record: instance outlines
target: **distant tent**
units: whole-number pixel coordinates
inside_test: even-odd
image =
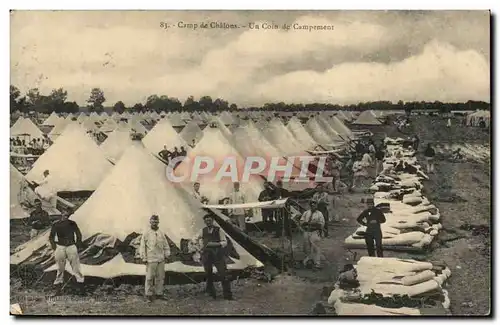
[[[52,179],[50,186],[53,190],[58,191],[78,192],[79,191],[94,191],[113,165],[107,160],[103,152],[98,146],[86,133],[79,125],[71,125],[71,128],[66,128],[63,133],[51,147],[37,160],[30,171],[26,176],[27,181],[39,183],[43,178],[43,172],[49,169]]]
[[[22,203],[26,202],[31,205],[38,196],[28,187],[25,179],[23,175],[12,165],[10,165],[10,219],[21,219],[29,217],[29,212],[24,208]]]
[[[215,162],[215,167],[212,173],[200,176],[198,180],[201,185],[201,190],[211,203],[217,203],[219,200],[230,196],[233,190],[233,182],[229,177],[225,177],[220,180],[216,180],[216,174],[223,163],[229,159],[234,159],[237,165],[239,177],[241,175],[245,161],[242,156],[237,150],[233,142],[224,136],[221,130],[217,128],[207,127],[203,132],[203,136],[199,143],[188,153],[189,160],[183,161],[175,170],[175,174],[179,176],[187,176],[188,178],[184,183],[188,190],[191,190],[192,181],[191,176],[192,167],[195,157],[200,156],[206,156],[212,158]],[[258,196],[263,189],[263,180],[257,176],[251,177],[248,182],[241,182],[241,191],[245,194],[248,201],[257,201]]]
[[[192,120],[184,127],[180,133],[180,136],[189,144],[191,144],[194,139],[195,143],[197,143],[201,138],[203,136],[203,132],[198,125],[194,120]]]
[[[317,143],[321,145],[329,145],[333,142],[329,135],[318,122],[315,118],[310,118],[307,122],[305,126],[305,128]]]
[[[173,114],[167,117],[172,127],[176,127],[185,126],[186,124],[185,122],[179,114],[175,113],[173,113]]]
[[[106,133],[110,133],[111,132],[117,128],[117,123],[111,118],[106,118],[103,123],[99,129],[99,131]]]
[[[271,120],[264,130],[262,132],[266,138],[286,156],[309,156],[305,153],[305,149],[301,143],[297,141],[290,131],[286,128],[280,120],[275,118],[276,119]]]
[[[227,111],[223,111],[219,116],[220,121],[226,126],[231,125],[237,124],[234,117],[229,113]]]
[[[341,143],[346,141],[347,139],[340,135],[339,132],[334,129],[333,128],[328,122],[329,122],[328,118],[316,118],[315,116],[316,121],[321,125],[324,131],[329,135],[331,143]]]
[[[106,157],[112,161],[112,162],[116,163],[127,148],[133,144],[133,141],[131,137],[131,129],[120,129],[118,128],[112,132],[108,137],[100,146],[101,150],[105,153]]]
[[[142,134],[143,136],[147,134],[148,132],[147,130],[142,123],[133,119],[130,119],[128,123],[128,124],[132,130],[136,133]]]
[[[264,135],[257,129],[252,121],[248,121],[246,125],[238,127],[233,133],[232,138],[234,140],[235,148],[241,153],[243,157],[257,157],[264,158],[268,165],[274,159],[278,159],[278,163],[281,167],[286,165],[286,159],[284,154],[264,137]],[[300,175],[300,169],[295,166],[293,166],[290,176],[297,177]],[[262,173],[266,175],[270,171],[266,168]],[[280,172],[277,177],[283,176]]]
[[[61,118],[54,112],[52,112],[50,116],[43,122],[43,125],[49,126],[53,126],[57,125],[57,124]]]
[[[48,137],[53,141],[55,141],[64,131],[69,125],[77,125],[79,124],[75,121],[66,119],[61,121],[49,132]]]
[[[209,126],[212,125],[216,125],[216,127],[220,129],[223,135],[228,139],[230,139],[232,135],[232,133],[230,129],[219,119],[221,118],[217,116],[213,116],[209,122],[208,121]]]
[[[188,145],[184,139],[176,132],[170,123],[168,119],[163,119],[155,125],[143,139],[142,141],[147,149],[152,153],[157,156],[159,152],[163,150],[165,145],[168,150],[173,150],[176,146],[179,150],[182,145],[187,151]]]
[[[348,137],[346,138],[352,139],[354,136],[353,132],[336,116],[334,116],[329,119],[330,121],[330,126],[345,138]]]
[[[376,115],[375,114],[372,110],[368,110],[363,112],[358,116],[358,118],[351,124],[362,125],[382,125],[382,123],[378,120]]]
[[[187,242],[195,238],[204,226],[203,217],[205,213],[200,204],[181,189],[175,186],[166,179],[164,165],[154,158],[138,143],[128,148],[118,163],[88,200],[70,218],[79,224],[85,244],[90,248],[80,253],[80,258],[83,274],[88,277],[111,278],[126,276],[146,276],[146,266],[138,260],[138,248],[142,232],[149,227],[149,217],[154,214],[160,217],[160,229],[166,234],[172,254],[165,266],[165,272],[186,273],[202,273],[204,270],[201,264],[193,260],[193,253],[189,253]],[[46,265],[45,272],[51,272],[56,270],[52,257],[52,252],[48,246],[48,232],[41,237],[21,245],[11,257],[11,264],[16,265],[31,263]],[[262,264],[228,235],[228,270],[241,270],[248,267],[260,267]],[[66,270],[72,274],[72,270],[68,263]],[[106,254],[95,254],[104,250]]]
[[[288,123],[287,128],[295,137],[299,142],[301,142],[305,149],[311,149],[315,147],[317,145],[316,142],[306,130],[299,120],[295,117],[292,117]]]
[[[150,117],[154,119],[155,120],[159,119],[160,118],[162,117],[155,111],[153,111],[150,115]]]
[[[43,132],[28,118],[19,117],[18,119],[10,129],[10,136],[12,137],[16,137],[20,136],[29,135],[31,139],[38,138],[43,138],[44,136]]]
[[[91,118],[87,119],[86,119],[81,122],[81,126],[82,126],[88,131],[94,132],[100,129],[99,128],[96,124],[95,125],[94,119],[89,119]]]
[[[78,115],[80,116],[78,116],[76,121],[80,123],[81,123],[88,119],[88,115],[87,117],[83,112]]]

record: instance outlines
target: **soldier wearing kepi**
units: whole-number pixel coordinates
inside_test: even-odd
[[[140,257],[146,264],[145,296],[148,302],[152,302],[154,298],[160,299],[164,299],[163,291],[164,289],[165,265],[165,261],[170,255],[170,247],[165,234],[159,229],[159,217],[153,214],[150,218],[150,228],[145,231],[142,235],[140,244],[139,253]]]
[[[225,259],[226,255],[227,240],[223,230],[214,225],[213,217],[209,213],[203,217],[206,225],[198,236],[193,241],[201,244],[201,261],[203,264],[206,275],[206,292],[215,299],[216,297],[216,292],[213,281],[213,267],[216,267],[218,276],[221,279],[224,299],[229,300],[233,300],[230,283],[227,272],[227,267]]]
[[[368,207],[361,213],[357,219],[358,223],[366,227],[365,240],[368,250],[369,256],[375,256],[375,248],[377,257],[383,257],[382,238],[381,224],[387,222],[383,212],[378,208],[374,206],[374,202],[373,198],[367,198],[366,201]]]

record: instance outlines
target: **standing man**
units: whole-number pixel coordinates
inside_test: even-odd
[[[274,225],[274,214],[273,209],[262,209],[262,216],[264,224],[265,230],[269,232],[272,228],[273,223]],[[261,202],[270,201],[274,200],[273,192],[270,183],[266,181],[264,184],[264,190],[259,194],[258,201]]]
[[[385,151],[383,146],[382,144],[378,147],[377,148],[375,154],[375,176],[376,178],[381,171],[382,171],[383,167],[383,162],[385,155]]]
[[[382,211],[378,208],[374,206],[374,198],[367,198],[366,201],[367,205],[367,209],[362,212],[357,219],[358,223],[366,227],[365,240],[367,247],[369,256],[375,256],[375,246],[376,248],[376,253],[377,257],[383,257],[382,237],[381,224],[386,222],[385,216]]]
[[[303,249],[306,255],[305,259],[303,260],[303,264],[307,267],[310,261],[314,261],[314,269],[321,269],[321,249],[319,245],[321,240],[320,235],[325,225],[325,221],[322,213],[318,210],[317,203],[311,200],[310,205],[310,209],[304,212],[298,221],[303,231]]]
[[[323,233],[324,237],[328,237],[328,226],[329,218],[328,207],[330,203],[329,195],[328,194],[325,189],[323,185],[318,185],[317,190],[317,192],[313,195],[312,200],[312,201],[317,202],[317,205],[318,209],[322,214],[323,215],[325,224],[323,230],[322,235]]]
[[[84,277],[81,271],[78,251],[78,247],[82,247],[82,235],[76,222],[72,220],[69,220],[70,213],[65,211],[62,214],[61,220],[53,224],[49,237],[49,241],[54,252],[54,256],[57,267],[57,274],[54,284],[56,287],[56,295],[60,293],[63,286],[66,261],[69,261],[72,270],[78,284],[78,290],[80,294],[84,294],[84,289],[83,285],[84,281]],[[54,239],[57,235],[57,241]]]
[[[331,173],[333,190],[335,193],[338,189],[337,188],[337,182],[340,181],[340,172],[342,168],[342,163],[341,163],[336,155],[332,155],[331,166],[330,164],[331,169]]]
[[[146,264],[145,296],[148,302],[152,302],[155,298],[160,299],[164,299],[163,292],[164,288],[165,266],[165,261],[170,255],[170,247],[165,234],[159,229],[159,217],[153,214],[150,218],[150,228],[145,231],[142,235],[139,250],[139,256]]]
[[[56,208],[57,202],[57,193],[52,187],[52,180],[53,178],[49,170],[45,170],[43,173],[43,179],[34,190],[37,195],[46,201],[50,203],[51,207]]]
[[[227,240],[223,231],[218,227],[214,225],[213,217],[209,214],[208,214],[203,217],[206,225],[198,236],[194,238],[194,242],[201,244],[201,259],[206,275],[206,292],[216,300],[216,291],[214,285],[213,267],[215,266],[217,270],[217,273],[222,283],[223,295],[224,299],[229,300],[233,300],[230,281],[227,272],[227,267],[225,259],[226,255]]]
[[[232,211],[232,217],[235,222],[242,231],[246,231],[245,210],[246,209],[240,208],[234,208]],[[240,185],[238,181],[233,184],[234,188],[234,189],[231,196],[231,204],[241,204],[245,203],[245,197],[240,191]]]
[[[203,204],[208,204],[209,200],[204,196],[201,195],[200,190],[200,184],[199,182],[195,182],[193,186],[193,194],[192,194],[195,199],[199,201]]]
[[[432,146],[431,143],[428,143],[426,148],[424,152],[424,155],[426,159],[426,166],[427,172],[428,174],[433,173],[434,173],[434,159],[436,154],[435,151]]]
[[[30,235],[30,239],[32,239],[38,235],[41,231],[47,227],[50,223],[49,215],[46,211],[42,209],[42,202],[38,199],[34,200],[35,209],[30,213],[29,220],[29,224],[31,227]]]

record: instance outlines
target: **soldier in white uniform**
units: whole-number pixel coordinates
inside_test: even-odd
[[[325,220],[322,214],[318,209],[317,202],[311,200],[310,205],[310,209],[303,213],[299,220],[300,226],[303,230],[303,248],[306,256],[303,262],[305,266],[308,266],[309,262],[313,260],[315,269],[321,268],[321,250],[320,246],[321,238],[321,233],[325,225]]]

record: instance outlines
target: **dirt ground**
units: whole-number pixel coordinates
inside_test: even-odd
[[[324,257],[322,270],[316,271],[302,269],[279,275],[270,283],[251,278],[234,280],[233,285],[235,301],[213,300],[203,293],[203,283],[179,286],[167,286],[165,290],[167,301],[156,301],[150,304],[143,301],[143,286],[124,286],[114,289],[109,287],[101,288],[89,296],[81,297],[66,295],[51,300],[42,290],[35,291],[22,285],[19,279],[11,278],[11,303],[19,303],[25,314],[36,315],[245,315],[308,315],[318,302],[325,302],[329,290],[343,265],[361,256],[367,255],[365,250],[347,251],[343,246],[343,240],[357,228],[355,219],[365,206],[360,200],[368,195],[361,193],[335,195],[335,206],[340,222],[330,225],[330,237],[323,239],[321,243]],[[491,210],[490,166],[468,162],[459,164],[439,160],[436,165],[436,172],[425,184],[425,195],[440,209],[444,229],[433,246],[433,251],[426,255],[412,255],[387,251],[386,256],[406,257],[447,262],[453,274],[446,287],[451,298],[451,312],[455,315],[486,315],[490,309],[491,272],[489,246],[489,236],[473,236],[470,231],[460,230],[459,226],[465,223],[490,226]],[[429,141],[453,141],[454,137],[463,141],[468,140],[464,135],[472,132],[468,129],[454,125],[452,130],[445,131],[444,120],[431,123],[429,117],[417,117],[409,131],[418,130],[422,143]],[[289,243],[263,234],[254,237],[260,242],[271,248],[288,250]],[[11,246],[26,238],[27,230],[17,225],[11,229]],[[300,238],[297,234],[292,240],[295,259],[301,259]],[[377,133],[392,136],[400,136],[393,126],[380,127]],[[479,136],[475,133],[471,137],[472,143],[489,143],[488,135]],[[466,238],[451,240],[461,234]],[[331,309],[327,308],[327,313],[332,313]],[[450,198],[459,198],[452,202]],[[50,287],[47,283],[47,293]]]

